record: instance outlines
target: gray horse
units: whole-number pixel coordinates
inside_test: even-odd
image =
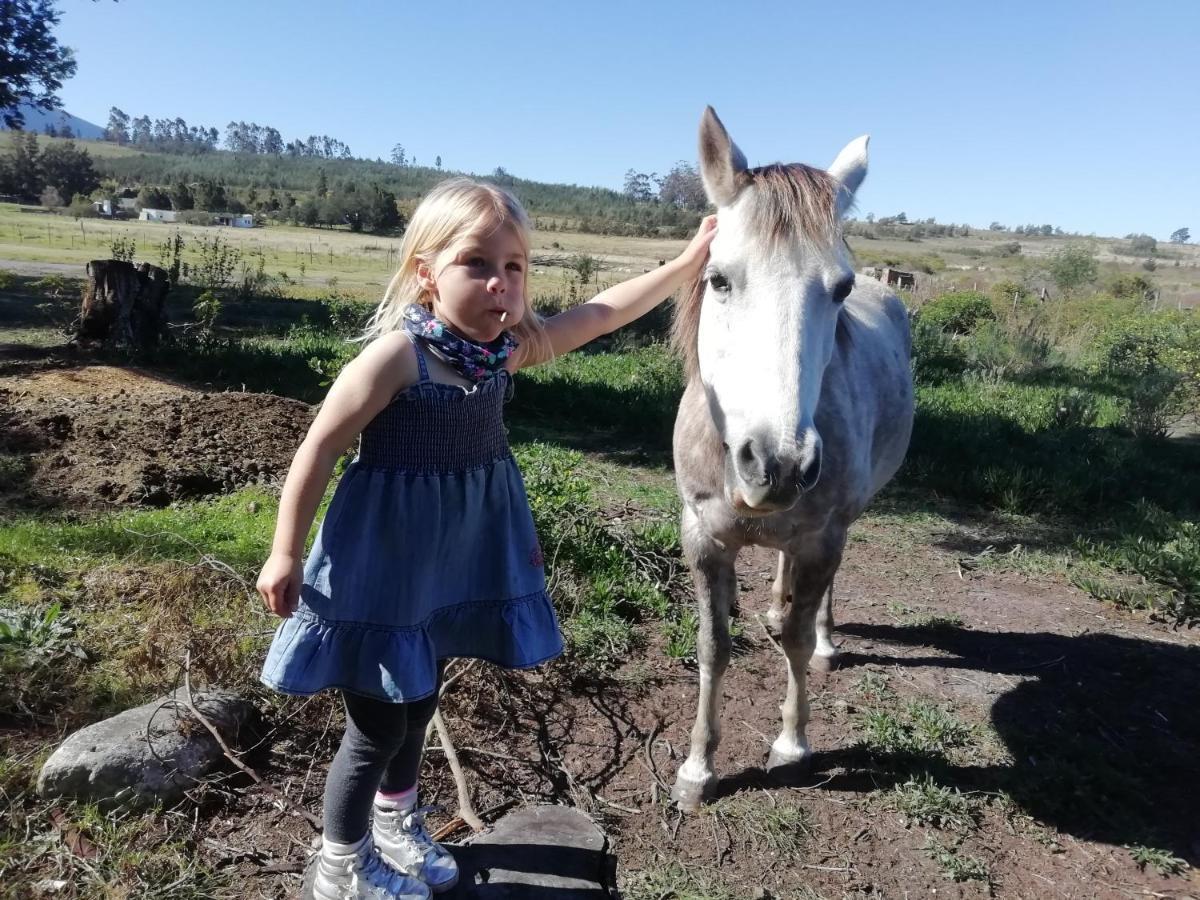
[[[866,173],[867,137],[850,142],[826,172],[799,164],[750,167],[711,108],[706,109],[700,128],[700,158],[706,193],[718,210],[718,230],[705,273],[676,314],[674,339],[686,362],[688,381],[675,424],[674,453],[678,485],[683,500],[682,545],[695,581],[699,614],[699,700],[689,756],[678,771],[672,796],[683,808],[696,808],[715,788],[714,754],[718,745],[721,684],[730,656],[729,614],[737,592],[734,564],[740,548],[751,543],[778,549],[780,560],[768,621],[780,635],[789,673],[781,733],[771,747],[768,767],[794,766],[808,761],[806,668],[818,645],[826,661],[836,652],[830,640],[832,579],[840,563],[849,526],[901,465],[912,432],[913,407],[908,320],[902,302],[875,280],[856,281],[840,223]]]

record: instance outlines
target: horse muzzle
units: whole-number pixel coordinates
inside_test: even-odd
[[[819,480],[821,468],[821,442],[815,432],[810,432],[805,441],[784,451],[769,439],[753,435],[743,440],[733,450],[726,444],[725,465],[726,496],[731,505],[741,515],[763,515],[792,508],[804,492],[812,490]]]

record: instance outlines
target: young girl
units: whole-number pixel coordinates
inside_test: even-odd
[[[677,260],[600,293],[595,299],[544,321],[532,310],[528,294],[529,222],[517,200],[499,188],[459,177],[439,184],[417,208],[401,246],[401,265],[366,331],[367,346],[338,376],[292,463],[282,494],[272,550],[256,585],[268,608],[283,619],[269,651],[261,679],[278,691],[305,696],[330,687],[342,692],[347,728],[326,780],[323,836],[314,891],[316,898],[417,898],[452,888],[459,876],[452,856],[430,839],[417,806],[417,781],[426,726],[436,708],[443,659],[474,656],[508,668],[533,667],[560,654],[563,645],[544,583],[543,562],[522,480],[507,443],[501,412],[515,370],[544,362],[635,320],[699,273],[716,229],[710,216]],[[305,564],[301,564],[304,541],[336,460],[359,434],[359,455],[344,473]]]

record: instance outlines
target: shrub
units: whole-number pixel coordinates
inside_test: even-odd
[[[918,312],[917,318],[920,323],[933,326],[946,333],[967,334],[972,333],[980,322],[995,320],[996,316],[992,308],[991,300],[983,293],[972,291],[944,293],[923,305]]]
[[[1074,388],[1054,394],[1051,402],[1053,411],[1051,420],[1053,427],[1063,429],[1087,428],[1095,425],[1099,412],[1094,395]]]
[[[1200,319],[1191,314],[1173,311],[1149,314],[1133,314],[1112,321],[1099,333],[1091,348],[1091,367],[1097,373],[1130,383],[1143,405],[1159,396],[1166,403],[1169,395],[1162,393],[1170,387],[1169,396],[1181,412],[1194,405],[1200,393]]]
[[[1129,244],[1128,251],[1130,255],[1143,256],[1152,256],[1157,250],[1157,240],[1150,235],[1142,234],[1129,235]]]
[[[77,194],[66,209],[67,213],[76,218],[98,218],[100,214],[93,205],[91,200],[86,196],[81,194]]]
[[[205,332],[211,332],[221,311],[222,305],[220,299],[210,290],[206,290],[199,295],[193,305],[193,313],[197,322]]]
[[[1097,259],[1091,246],[1079,244],[1070,244],[1052,253],[1049,262],[1049,273],[1059,289],[1065,293],[1070,293],[1094,281],[1099,271]]]
[[[68,292],[70,285],[67,279],[60,275],[51,274],[44,276],[33,283],[31,287],[36,290],[45,295],[58,299],[62,297]]]
[[[1134,379],[1130,388],[1129,405],[1120,423],[1138,437],[1155,440],[1167,437],[1171,423],[1181,415],[1183,403],[1181,393],[1182,378],[1178,373],[1166,368],[1157,368]]]
[[[1148,278],[1139,274],[1121,274],[1110,280],[1106,287],[1107,292],[1116,298],[1142,300],[1146,299],[1155,289],[1155,284]]]
[[[946,333],[937,324],[926,322],[918,317],[912,331],[912,354],[914,379],[919,383],[933,383],[949,376],[961,373],[966,367],[966,361],[962,349],[952,336]]]

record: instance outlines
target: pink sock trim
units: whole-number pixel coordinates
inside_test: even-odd
[[[381,791],[377,792],[376,796],[376,800],[383,801],[400,805],[409,805],[415,802],[417,794],[417,786],[416,785],[403,791],[386,793]]]

